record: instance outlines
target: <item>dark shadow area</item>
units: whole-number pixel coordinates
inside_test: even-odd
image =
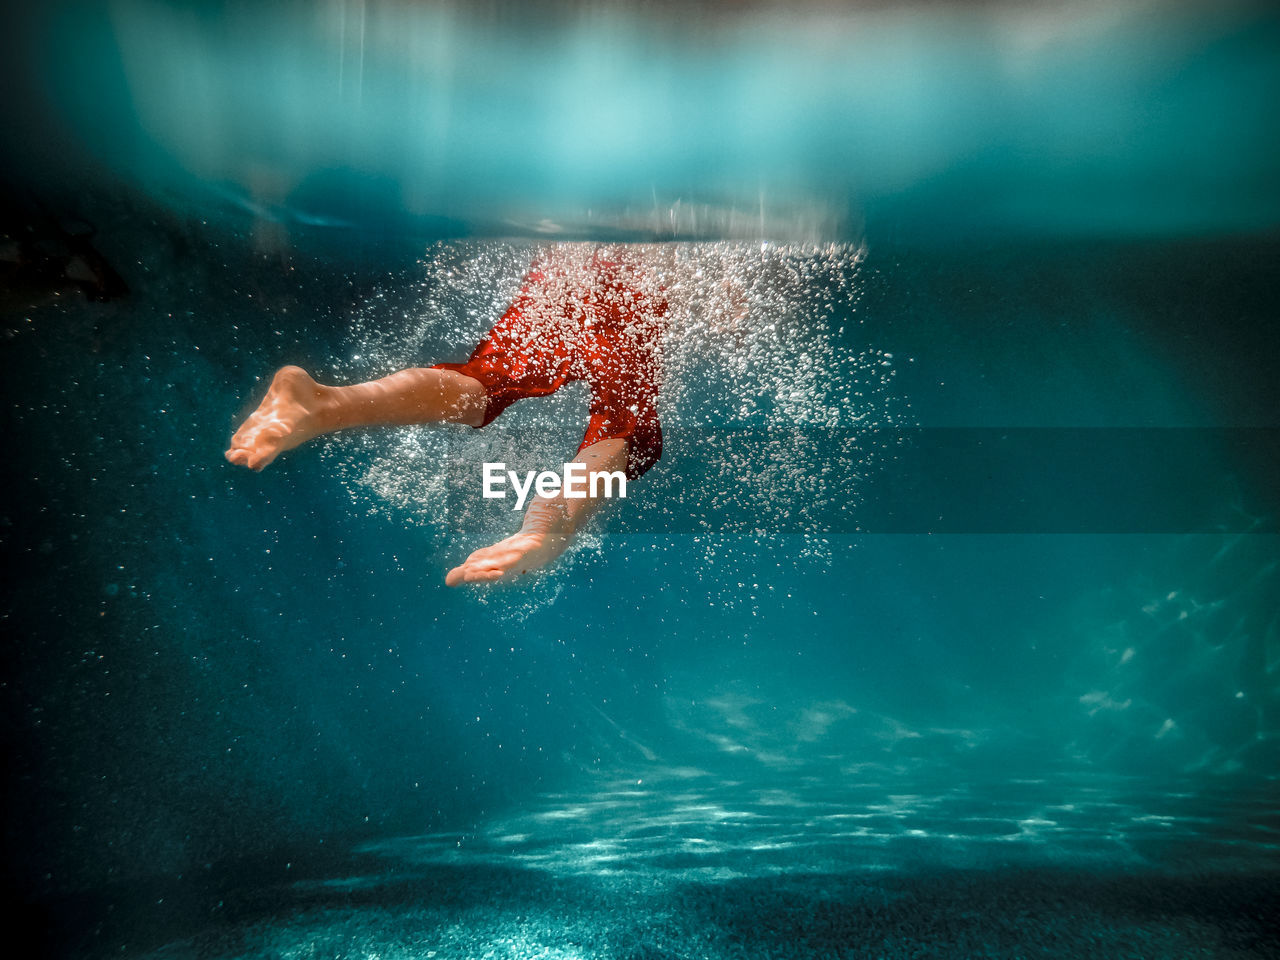
[[[1144,871],[1017,869],[984,871],[934,872],[883,877],[809,876],[737,881],[712,887],[689,888],[689,914],[719,929],[728,942],[750,944],[763,955],[816,956],[1084,957],[1273,956],[1280,939],[1269,919],[1280,890],[1280,874],[1173,876]]]
[[[383,857],[284,852],[275,856],[222,864],[195,875],[116,887],[93,896],[64,898],[25,905],[22,924],[49,957],[139,956],[166,946],[164,956],[222,958],[263,955],[265,936],[280,948],[291,943],[327,957],[326,942],[369,953],[412,942],[440,957],[480,956],[501,943],[516,957],[520,944],[577,949],[583,956],[628,958],[835,957],[1269,957],[1280,947],[1280,936],[1270,921],[1280,890],[1280,873],[1273,871],[1165,871],[1023,866],[974,870],[938,869],[923,856],[917,866],[887,872],[797,873],[692,882],[674,871],[665,883],[642,883],[618,874],[561,876],[539,870],[468,864],[391,870]]]

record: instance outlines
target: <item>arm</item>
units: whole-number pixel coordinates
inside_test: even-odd
[[[602,496],[591,496],[591,484],[587,483],[586,498],[566,498],[562,492],[550,497],[537,497],[528,508],[520,531],[496,544],[474,551],[464,563],[447,574],[446,583],[451,586],[513,578],[548,565],[565,551],[577,533],[602,506],[606,498]],[[584,464],[588,478],[594,472],[627,472],[627,440],[612,437],[582,449],[572,462]]]

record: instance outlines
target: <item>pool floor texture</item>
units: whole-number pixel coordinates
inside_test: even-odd
[[[338,875],[246,886],[243,881],[221,893],[215,884],[184,892],[156,888],[154,901],[115,914],[113,921],[66,947],[67,955],[172,958],[321,958],[477,960],[484,958],[609,958],[628,960],[691,958],[1034,957],[1075,958],[1274,957],[1280,949],[1274,906],[1280,899],[1280,872],[1262,875],[1221,872],[1177,874],[1151,870],[1028,868],[964,870],[930,869],[864,874],[798,873],[776,876],[662,883],[622,875],[558,877],[514,868],[474,865],[391,872],[351,885]],[[115,926],[131,930],[128,941],[116,941],[110,933]]]
[[[458,831],[346,841],[292,838],[270,855],[201,865],[181,875],[124,883],[80,897],[49,899],[27,917],[54,956],[85,958],[130,956],[164,960],[317,960],[524,960],[528,958],[591,958],[595,960],[956,957],[1256,958],[1280,956],[1280,868],[1275,861],[1276,813],[1268,795],[1243,790],[1196,794],[1169,788],[1155,792],[1140,781],[1070,778],[942,785],[904,779],[839,787],[830,778],[754,784],[650,770],[642,783],[611,777],[588,781],[585,789],[542,794]]]

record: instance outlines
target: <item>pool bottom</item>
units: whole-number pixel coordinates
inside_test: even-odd
[[[260,859],[204,865],[193,872],[44,904],[50,955],[73,957],[144,956],[155,960],[273,958],[500,960],[537,957],[642,960],[646,958],[1012,957],[1265,957],[1280,951],[1280,934],[1265,920],[1280,897],[1274,806],[1266,795],[1225,789],[1210,794],[1151,788],[1137,780],[1078,776],[952,785],[897,778],[855,784],[817,776],[738,784],[685,768],[650,770],[642,781],[592,777],[585,790],[544,795],[462,832],[366,839],[358,843],[302,842]]]
[[[238,958],[433,958],[459,960],[534,958],[608,958],[650,960],[659,958],[1004,957],[1275,957],[1280,938],[1264,918],[1280,896],[1280,873],[1221,872],[1181,874],[1158,871],[1040,868],[905,871],[841,874],[801,873],[720,881],[684,881],[668,885],[630,876],[558,877],[535,871],[479,865],[387,873],[372,887],[333,882],[241,888],[200,904],[158,896],[151,905],[116,915],[113,926],[136,921],[135,935],[112,943],[101,925],[90,943],[67,945],[65,956],[137,956],[215,960]],[[160,915],[193,907],[185,934]],[[176,936],[157,948],[154,938],[164,930]]]

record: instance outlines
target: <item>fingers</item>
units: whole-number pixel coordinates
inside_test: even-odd
[[[518,557],[506,553],[497,557],[491,552],[495,548],[484,548],[471,554],[463,564],[449,571],[446,576],[445,581],[447,586],[456,586],[466,583],[485,583],[499,580],[509,575],[514,564]]]
[[[503,568],[495,566],[483,566],[479,564],[474,564],[470,562],[464,564],[449,571],[445,578],[446,586],[457,586],[468,583],[482,583],[496,581],[502,579],[506,572]]]
[[[507,572],[504,568],[497,566],[466,563],[450,571],[446,577],[446,585],[455,586],[465,583],[479,583],[496,581],[504,577]]]

